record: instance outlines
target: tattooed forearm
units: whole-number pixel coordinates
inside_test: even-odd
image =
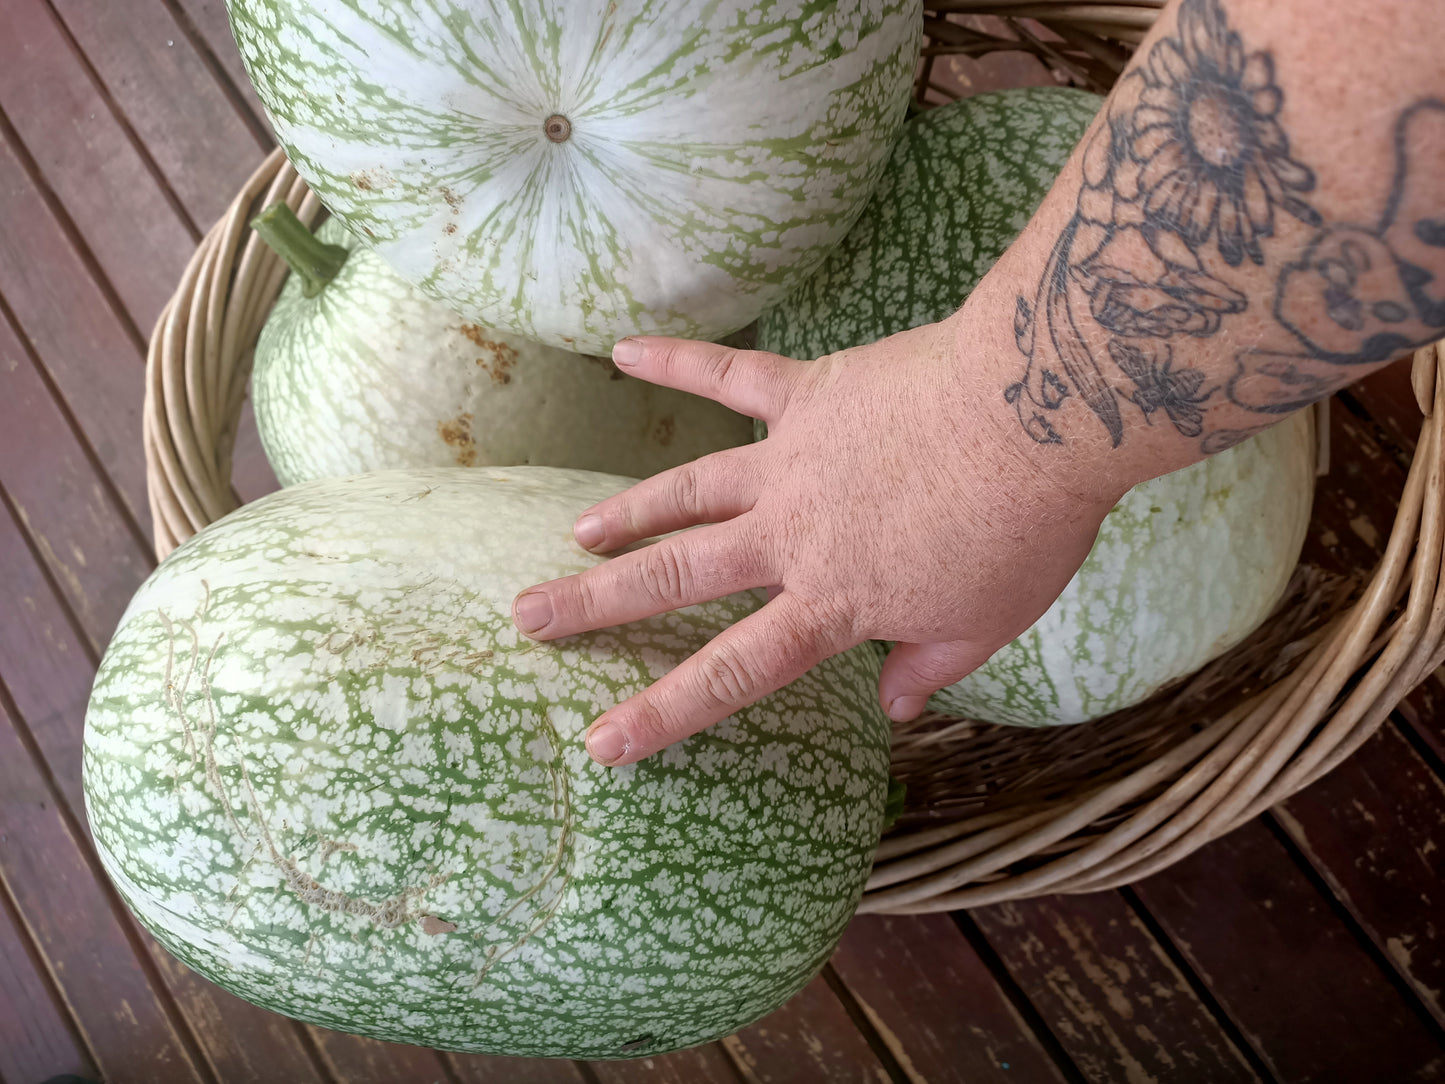
[[[1284,100],[1270,51],[1248,51],[1217,0],[1183,0],[1173,33],[1154,42],[1125,76],[1084,145],[1081,183],[1073,213],[1055,243],[1033,300],[1016,299],[1016,343],[1028,361],[1022,378],[1004,391],[1026,432],[1039,443],[1062,443],[1061,413],[1077,398],[1119,447],[1131,415],[1150,425],[1161,414],[1206,454],[1232,445],[1255,430],[1238,412],[1287,413],[1322,397],[1358,376],[1350,367],[1383,361],[1445,335],[1445,220],[1438,167],[1445,150],[1445,101],[1421,100],[1400,114],[1394,132],[1395,173],[1375,225],[1329,224],[1316,207],[1317,173],[1294,157],[1279,117]],[[1232,368],[1200,369],[1179,362],[1180,345],[1216,336],[1231,319],[1251,309],[1265,308],[1266,343],[1236,353]],[[1267,292],[1246,273],[1255,266],[1274,277],[1272,310]],[[1225,413],[1212,425],[1207,411],[1217,405]]]

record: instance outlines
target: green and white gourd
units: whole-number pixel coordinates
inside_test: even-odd
[[[931,697],[930,707],[949,714],[1021,726],[1077,723],[1132,705],[1215,658],[1254,630],[1282,598],[1301,550],[1309,520],[1316,456],[1312,414],[1306,411],[1217,456],[1131,489],[1106,518],[1090,555],[1058,600],[1029,630],[970,675]],[[873,200],[848,238],[810,281],[759,320],[758,347],[794,357],[814,358],[951,315],[1028,221],[1102,103],[1096,96],[1059,87],[983,94],[930,111],[908,123]]]
[[[352,0],[227,0],[231,23],[243,60],[282,146],[325,204],[412,282],[473,321],[581,352],[606,354],[617,339],[639,332],[714,339],[740,329],[800,281],[842,237],[865,203],[903,121],[921,34],[921,0],[728,0],[698,4],[687,0],[401,0],[383,5]]]
[[[402,280],[376,253],[363,246],[335,219],[327,220],[313,238],[282,204],[258,218],[257,227],[294,267],[257,341],[252,386],[258,429],[269,461],[282,485],[378,469],[431,466],[540,465],[570,467],[643,477],[751,439],[751,421],[708,399],[626,377],[606,359],[586,356],[469,323]]]
[[[514,631],[508,605],[517,589],[598,563],[570,538],[573,516],[631,480],[579,471],[520,467],[386,472],[313,482],[279,491],[215,523],[174,552],[136,593],[100,666],[87,719],[83,778],[96,849],[124,900],[165,947],[204,976],[258,1005],[333,1028],[448,1049],[594,1059],[652,1054],[724,1036],[778,1006],[818,972],[858,904],[883,820],[890,729],[876,702],[877,657],[860,646],[720,724],[635,766],[605,770],[587,757],[581,735],[596,714],[649,684],[763,601],[753,592],[556,644],[534,644]]]

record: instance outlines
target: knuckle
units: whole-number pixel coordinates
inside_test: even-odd
[[[706,372],[707,379],[710,385],[716,388],[722,388],[726,386],[734,369],[734,365],[739,355],[738,351],[730,349],[722,349],[713,354],[708,360]]]
[[[693,514],[701,511],[701,489],[697,471],[690,463],[679,467],[674,472],[671,497],[676,509],[682,513]]]
[[[920,684],[930,686],[936,689],[951,685],[965,669],[954,656],[935,652],[923,652],[908,661],[908,670]]]
[[[759,686],[758,677],[747,660],[726,646],[720,646],[700,661],[698,676],[699,689],[713,704],[729,707],[739,705],[753,698]]]
[[[593,577],[584,574],[577,577],[571,585],[571,590],[565,593],[560,600],[563,606],[575,613],[582,623],[590,627],[602,623],[604,619],[603,611],[604,607],[598,584]]]
[[[649,548],[639,566],[638,573],[641,588],[653,603],[670,607],[683,598],[687,583],[687,574],[682,560],[675,547],[660,543]]]

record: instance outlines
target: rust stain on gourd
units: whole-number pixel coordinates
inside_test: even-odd
[[[503,342],[492,340],[486,337],[487,329],[477,325],[463,323],[459,329],[463,335],[480,348],[489,353],[490,357],[477,357],[474,362],[492,378],[494,383],[503,385],[511,383],[511,371],[515,365],[518,357],[516,349]]]
[[[348,178],[357,189],[364,191],[371,191],[385,189],[393,184],[393,178],[384,167],[374,167],[373,168],[353,171]]]
[[[465,412],[452,419],[438,422],[437,427],[441,439],[453,450],[454,458],[458,465],[467,467],[474,466],[477,460],[477,450],[472,431],[473,414]]]

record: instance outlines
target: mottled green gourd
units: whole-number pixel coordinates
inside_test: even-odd
[[[100,859],[128,905],[166,948],[206,977],[258,1005],[336,1029],[449,1049],[590,1059],[648,1055],[717,1038],[751,1022],[797,992],[822,966],[858,903],[884,817],[890,729],[876,702],[877,657],[865,646],[839,656],[756,705],[644,762],[612,771],[589,760],[581,736],[598,712],[648,685],[762,601],[744,594],[549,646],[520,637],[509,618],[509,601],[521,587],[598,563],[570,538],[574,515],[631,480],[579,471],[521,467],[386,472],[306,483],[268,496],[212,525],[169,557],[135,595],[100,666],[87,719],[83,764],[87,808]]]
[[[941,711],[1001,723],[1031,726],[1082,722],[1135,703],[1230,648],[1256,627],[1280,600],[1297,561],[1309,519],[1315,459],[1312,416],[1304,412],[1217,456],[1136,487],[1108,514],[1088,559],[1053,606],[1025,633],[972,674],[931,697],[930,706]],[[1094,95],[1058,87],[981,94],[931,111],[908,122],[869,207],[841,246],[803,287],[759,319],[758,347],[798,358],[814,358],[944,318],[955,310],[1032,216],[1103,101]]]
[[[698,4],[692,0],[335,0],[227,0],[232,29],[248,72],[287,156],[324,202],[407,278],[472,321],[586,353],[603,354],[628,333],[660,333],[712,340],[737,330],[801,280],[842,237],[866,202],[904,117],[921,37],[921,0],[738,0]]]
[[[329,219],[312,238],[283,205],[267,209],[256,226],[295,267],[264,325],[256,347],[252,389],[258,428],[267,457],[282,485],[379,469],[428,466],[549,465],[645,477],[709,453],[749,441],[750,421],[708,399],[626,377],[607,359],[582,355],[470,323],[405,282],[378,254],[359,244],[337,219]],[[319,274],[310,268],[329,253],[333,263]]]

